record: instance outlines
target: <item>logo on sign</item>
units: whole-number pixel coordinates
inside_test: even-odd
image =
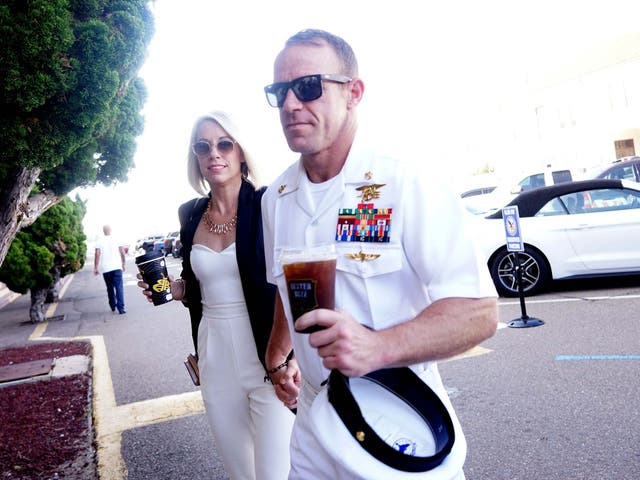
[[[519,221],[519,214],[517,206],[510,206],[502,209],[502,213],[505,229],[507,250],[511,252],[516,251],[524,251],[524,247],[521,235]]]

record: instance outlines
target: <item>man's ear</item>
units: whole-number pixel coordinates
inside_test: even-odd
[[[365,87],[363,81],[359,78],[355,77],[352,81],[351,80],[349,94],[350,92],[350,99],[348,103],[349,107],[354,107],[358,105],[361,100],[363,96]]]

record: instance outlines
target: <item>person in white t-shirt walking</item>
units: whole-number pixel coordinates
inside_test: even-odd
[[[113,312],[118,311],[120,315],[126,313],[124,301],[123,282],[123,272],[125,269],[125,251],[123,246],[118,244],[115,239],[111,236],[111,227],[104,224],[103,229],[104,237],[98,242],[95,249],[94,274],[98,275],[101,271],[107,288],[108,301],[110,307]]]

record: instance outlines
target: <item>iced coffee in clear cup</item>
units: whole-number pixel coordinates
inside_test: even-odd
[[[319,308],[335,309],[335,277],[337,256],[334,244],[311,247],[288,248],[281,250],[280,261],[284,272],[291,311],[293,316],[294,328],[296,320],[306,312]],[[319,326],[312,326],[298,333],[310,333],[324,328]]]

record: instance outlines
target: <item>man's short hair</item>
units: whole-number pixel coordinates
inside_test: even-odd
[[[338,36],[323,30],[317,29],[305,29],[291,36],[286,42],[285,47],[296,45],[303,45],[322,46],[327,43],[336,53],[343,64],[344,68],[344,72],[339,72],[352,77],[358,76],[358,65],[356,57],[351,47],[345,40]],[[321,72],[324,73],[339,73],[337,72]]]

